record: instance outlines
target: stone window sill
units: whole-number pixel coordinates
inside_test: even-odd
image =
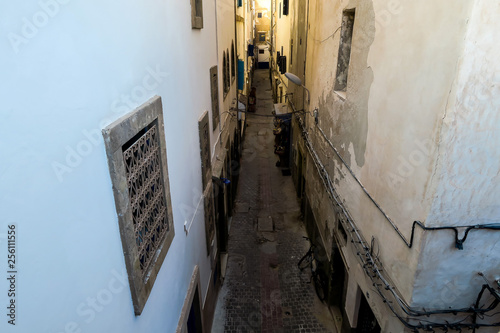
[[[334,89],[334,93],[336,93],[344,102],[346,99],[346,92],[344,91],[335,91]]]

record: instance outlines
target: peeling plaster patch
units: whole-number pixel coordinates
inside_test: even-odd
[[[351,1],[346,8],[356,8],[357,15],[360,19],[355,23],[348,83],[347,84],[347,98],[344,102],[334,92],[333,85],[324,90],[318,102],[318,107],[321,113],[320,120],[320,128],[329,129],[330,139],[335,146],[340,147],[339,152],[349,165],[353,164],[352,158],[353,156],[358,167],[362,167],[365,163],[365,157],[368,128],[368,103],[371,85],[374,79],[372,70],[368,66],[368,55],[370,47],[373,42],[375,33],[375,12],[371,1],[367,2]],[[352,151],[347,150],[352,145]]]

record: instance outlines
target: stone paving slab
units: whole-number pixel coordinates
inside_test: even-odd
[[[247,203],[236,203],[235,212],[238,213],[248,213],[250,209],[250,205]]]
[[[272,217],[262,217],[258,218],[258,231],[263,232],[272,232],[273,230],[273,222]]]

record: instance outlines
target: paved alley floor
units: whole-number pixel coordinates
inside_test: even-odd
[[[281,170],[275,166],[278,157],[274,153],[273,118],[248,115],[241,165],[241,175],[237,192],[236,204],[231,226],[228,247],[228,261],[225,279],[218,300],[212,332],[337,332],[328,307],[320,302],[309,279],[308,271],[300,272],[297,266],[298,261],[307,251],[309,247],[308,241],[302,238],[306,233],[301,221],[299,204],[291,177],[282,175]],[[257,70],[255,74],[254,84],[257,89],[257,114],[271,115],[273,104],[268,70]]]

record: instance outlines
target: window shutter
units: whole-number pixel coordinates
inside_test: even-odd
[[[280,60],[281,65],[280,67],[280,71],[282,74],[286,73],[287,69],[286,56],[281,56],[281,62]]]
[[[283,0],[283,15],[288,15],[289,13],[289,0]]]
[[[244,88],[244,83],[245,79],[244,74],[244,61],[238,59],[238,88],[239,90],[243,90]]]
[[[248,46],[248,55],[249,57],[253,57],[254,55],[254,45],[250,44]]]

